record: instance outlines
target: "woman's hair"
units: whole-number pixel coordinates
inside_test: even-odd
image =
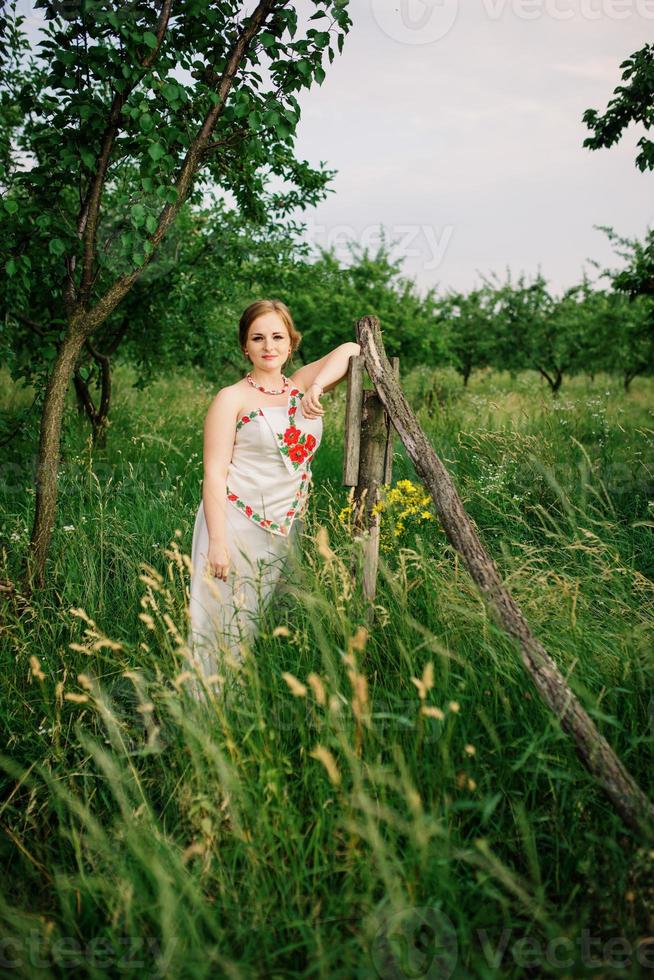
[[[273,299],[262,299],[254,302],[247,307],[242,314],[239,321],[239,343],[242,350],[246,347],[249,327],[260,315],[272,312],[277,313],[287,328],[291,342],[290,357],[297,350],[303,336],[295,327],[292,316],[288,308],[281,300]]]

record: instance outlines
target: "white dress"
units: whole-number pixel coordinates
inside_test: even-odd
[[[277,585],[288,555],[298,536],[298,525],[306,510],[311,479],[311,462],[322,438],[322,418],[305,419],[301,406],[302,391],[292,387],[286,405],[256,408],[237,420],[231,461],[227,471],[225,528],[231,567],[226,582],[210,575],[207,568],[208,533],[202,500],[196,514],[191,553],[190,622],[188,645],[199,672],[219,689],[216,677],[226,651],[237,661],[242,661],[242,644],[256,636],[259,613]],[[192,685],[193,694],[200,696],[200,685]]]

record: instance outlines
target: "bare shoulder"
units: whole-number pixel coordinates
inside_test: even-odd
[[[215,395],[209,407],[207,414],[207,418],[212,420],[216,419],[222,422],[227,421],[232,415],[235,421],[242,390],[240,382],[235,384],[223,387]]]

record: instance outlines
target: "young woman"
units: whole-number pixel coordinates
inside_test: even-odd
[[[279,580],[290,548],[295,545],[307,504],[311,475],[311,462],[320,444],[323,429],[321,395],[333,388],[346,376],[350,357],[361,353],[358,343],[345,343],[286,378],[282,369],[301,341],[288,308],[280,300],[260,300],[247,307],[239,321],[239,344],[251,367],[244,379],[219,390],[207,412],[204,429],[204,475],[202,500],[197,511],[193,533],[189,644],[199,671],[206,679],[216,674],[222,652],[228,650],[237,661],[242,660],[240,644],[256,635],[258,614]],[[200,685],[194,686],[194,695],[201,696]]]

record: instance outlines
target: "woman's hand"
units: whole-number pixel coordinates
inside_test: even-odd
[[[218,541],[210,541],[207,556],[207,567],[210,575],[226,582],[229,570],[230,560],[229,552],[225,544]]]
[[[302,401],[302,413],[307,418],[314,418],[324,415],[324,410],[320,403],[320,398],[323,392],[322,386],[318,383],[314,382],[306,388]]]

